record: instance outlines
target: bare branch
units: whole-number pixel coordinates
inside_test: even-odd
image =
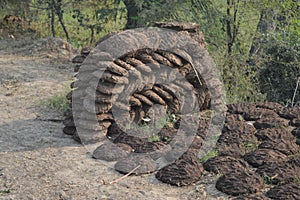
[[[296,88],[295,88],[292,100],[292,107],[294,105],[295,99],[299,84],[300,84],[300,75],[297,79]]]

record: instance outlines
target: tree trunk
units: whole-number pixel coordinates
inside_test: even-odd
[[[55,26],[55,0],[52,0],[51,3],[52,4],[48,6],[51,7],[51,28],[52,36],[55,37],[56,37]]]
[[[226,26],[227,42],[227,55],[230,56],[231,56],[232,52],[232,48],[236,40],[237,35],[239,30],[239,22],[237,18],[238,9],[239,4],[239,0],[227,0],[226,22]],[[232,12],[233,10],[233,14]]]
[[[70,42],[70,40],[68,32],[65,25],[63,21],[63,14],[61,8],[62,2],[63,1],[59,0],[58,1],[55,5],[56,15],[57,13],[58,19],[62,27],[66,37],[67,41]],[[51,0],[54,1],[55,3],[55,0]]]
[[[249,54],[249,59],[248,63],[253,66],[255,63],[256,62],[254,57],[261,56],[261,55],[263,51],[264,38],[263,38],[262,34],[265,34],[270,31],[275,29],[276,26],[275,25],[273,19],[274,15],[274,11],[271,9],[265,9],[261,11],[260,16],[259,23],[258,23],[256,32],[257,36],[253,41],[252,44]]]
[[[139,13],[139,9],[136,5],[135,0],[123,0],[124,3],[126,7],[127,11],[127,22],[125,28],[126,29],[130,29],[135,28],[139,26],[138,21]]]
[[[95,26],[96,25],[92,25],[89,27],[91,31],[91,35],[90,44],[92,44],[94,40],[94,38],[95,32],[94,34],[95,30],[94,32]]]
[[[226,26],[227,42],[227,52],[228,56],[230,56],[232,52],[232,48],[233,42],[231,26],[231,1],[229,0],[227,0],[227,4],[226,19]]]

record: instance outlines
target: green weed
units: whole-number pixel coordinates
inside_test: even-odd
[[[47,99],[42,101],[42,105],[44,105],[50,107],[50,108],[55,110],[61,113],[63,113],[70,107],[70,103],[66,97],[66,96],[70,90],[71,89],[66,88],[64,91],[57,93],[51,97]]]
[[[158,142],[162,141],[162,138],[158,135],[154,135],[147,140],[150,142]]]
[[[10,190],[8,189],[6,190],[0,190],[0,194],[9,194],[10,192]]]
[[[200,161],[203,163],[207,161],[208,159],[218,156],[218,151],[215,149],[212,150],[208,152],[207,153],[207,154],[202,157]]]

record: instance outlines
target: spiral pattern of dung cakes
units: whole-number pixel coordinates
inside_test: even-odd
[[[178,178],[176,185],[186,185],[195,181],[201,176],[203,169],[202,164],[196,158],[200,148],[208,141],[205,150],[213,147],[214,143],[211,139],[216,137],[220,131],[213,131],[199,132],[199,124],[204,125],[208,128],[217,129],[222,123],[225,109],[223,88],[212,62],[205,48],[203,37],[196,24],[157,23],[158,28],[127,30],[120,33],[113,33],[101,39],[94,49],[83,48],[80,55],[75,57],[72,62],[76,63],[75,72],[75,81],[71,84],[72,90],[67,96],[71,103],[71,108],[66,113],[64,132],[71,135],[86,146],[91,145],[94,158],[111,162],[116,161],[114,168],[120,172],[127,173],[138,165],[141,167],[134,172],[140,174],[162,170],[168,170],[167,177],[177,173],[177,171],[166,168],[176,161],[175,166],[180,166],[180,170],[186,173]],[[164,176],[156,177],[164,182]],[[199,169],[196,173],[192,169]],[[187,163],[183,160],[192,160]],[[215,123],[210,123],[213,118]]]
[[[286,107],[274,102],[252,103],[236,103],[225,106],[224,91],[218,76],[205,48],[202,34],[195,24],[158,23],[156,28],[127,30],[119,33],[112,33],[100,39],[95,48],[83,48],[80,55],[74,57],[76,80],[71,84],[72,92],[67,95],[72,107],[65,113],[64,131],[86,146],[94,159],[101,161],[121,173],[137,175],[155,173],[155,177],[162,182],[178,186],[201,184],[204,178],[214,177],[215,188],[233,199],[299,199],[300,185],[299,181],[300,173],[299,157],[300,149],[300,106]]]

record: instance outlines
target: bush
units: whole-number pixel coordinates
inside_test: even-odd
[[[227,98],[227,103],[245,102],[260,102],[265,100],[265,95],[260,92],[259,83],[256,78],[257,74],[257,71],[253,70],[251,65],[250,66],[244,61],[236,57],[230,57],[225,63],[221,70],[222,74],[223,81],[226,92]]]
[[[300,75],[300,46],[299,39],[293,40],[289,42],[284,41],[274,37],[273,37],[268,40],[267,47],[265,51],[264,60],[262,63],[261,70],[258,77],[260,83],[260,87],[263,92],[267,94],[267,100],[272,101],[278,102],[284,104],[291,102],[296,88],[297,80]],[[295,102],[300,101],[300,95],[298,91],[298,95],[295,96]]]

